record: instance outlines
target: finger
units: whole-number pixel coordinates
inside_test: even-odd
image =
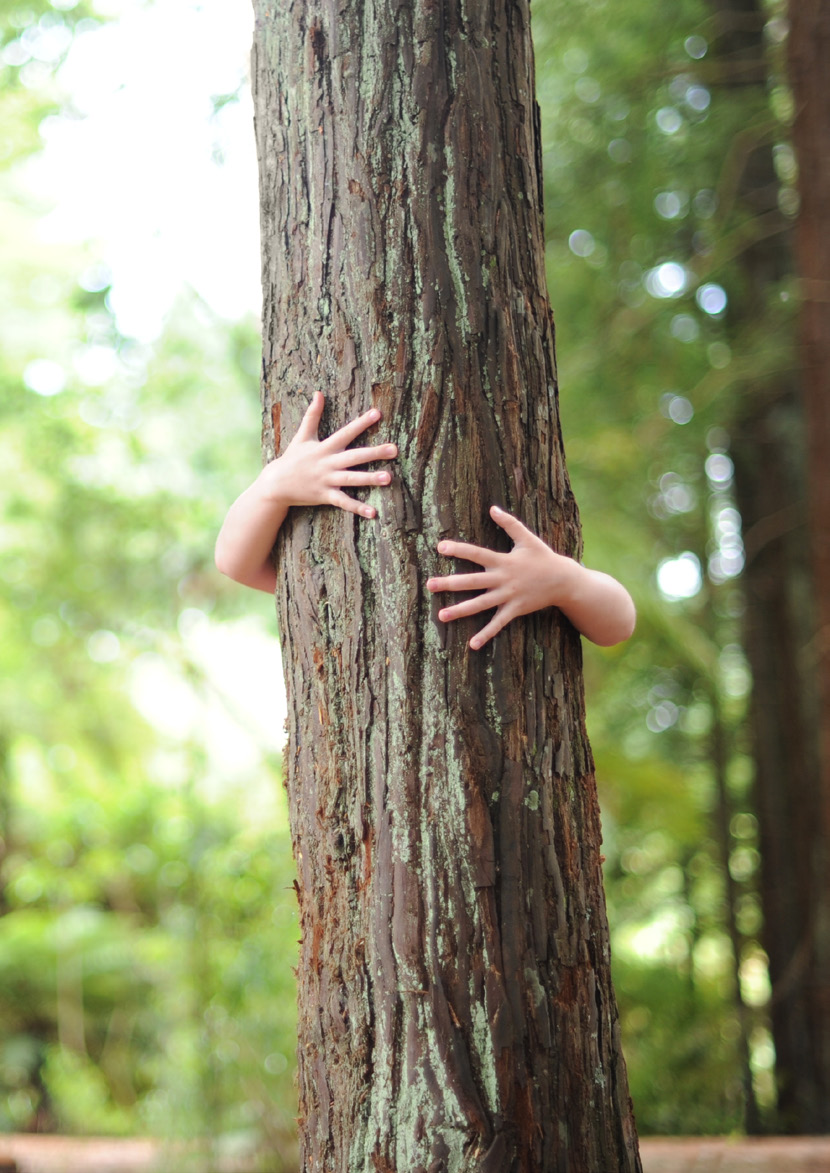
[[[375,509],[364,502],[359,501],[338,490],[333,490],[329,500],[333,506],[366,518],[374,518],[376,514]]]
[[[369,427],[381,418],[381,412],[376,408],[372,408],[336,431],[323,442],[327,449],[339,450],[344,448]]]
[[[392,459],[398,455],[398,448],[394,443],[353,449],[348,449],[337,453],[337,467],[346,468],[375,461]]]
[[[339,471],[335,474],[337,483],[341,487],[363,487],[373,485],[388,485],[392,478],[388,471],[374,472],[360,471],[346,471]]]
[[[438,618],[443,622],[449,622],[488,610],[498,606],[504,600],[500,593],[489,591],[473,598],[443,609],[438,613]]]
[[[492,506],[490,510],[491,517],[508,535],[515,542],[529,538],[538,540],[536,535],[530,530],[517,518],[497,506]]]
[[[297,432],[297,436],[302,440],[316,439],[320,422],[325,405],[325,399],[322,393],[318,391],[313,394],[311,402],[304,415]]]
[[[474,650],[478,650],[488,642],[512,620],[513,616],[506,606],[501,606],[489,623],[470,639],[469,646]]]
[[[492,572],[483,572],[470,574],[459,574],[446,577],[431,578],[426,582],[427,589],[433,592],[450,591],[478,590],[487,589],[494,585]]]
[[[437,547],[438,552],[446,556],[463,559],[474,562],[486,567],[494,567],[503,555],[483,547],[449,540],[440,541]]]

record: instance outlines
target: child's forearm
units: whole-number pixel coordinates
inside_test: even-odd
[[[602,572],[588,569],[569,559],[572,568],[564,577],[564,590],[561,579],[555,604],[583,636],[601,646],[611,646],[626,640],[632,635],[636,621],[636,609],[628,592],[616,579]]]
[[[267,489],[267,468],[237,499],[229,510],[216,542],[215,563],[220,572],[244,585],[273,594],[276,586],[276,575],[271,559],[271,552],[279,530],[287,515],[289,506]]]

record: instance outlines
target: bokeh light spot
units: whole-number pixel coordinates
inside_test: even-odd
[[[711,316],[718,316],[725,311],[728,300],[725,290],[720,285],[713,283],[708,283],[699,287],[695,296],[696,302],[703,311]]]
[[[571,233],[568,239],[568,244],[571,251],[576,255],[584,258],[589,256],[595,251],[596,243],[591,233],[583,229],[578,229]]]
[[[683,119],[678,110],[674,107],[662,107],[657,112],[655,116],[655,120],[659,129],[666,135],[672,135],[678,132],[683,124]]]
[[[658,566],[657,575],[657,586],[664,598],[670,601],[677,601],[692,598],[699,593],[702,585],[702,575],[700,562],[696,555],[689,551],[685,551],[677,557],[663,560]]]
[[[23,379],[27,388],[35,393],[44,397],[50,397],[58,394],[63,391],[66,385],[66,373],[60,364],[50,359],[35,359],[27,364],[23,373]]]
[[[685,268],[677,262],[665,262],[649,271],[646,277],[646,287],[651,296],[658,298],[670,298],[680,296],[684,291],[687,284],[687,276]]]
[[[711,95],[709,91],[706,87],[698,85],[692,85],[687,90],[684,97],[685,103],[693,110],[697,113],[702,113],[708,109],[711,101]]]
[[[705,55],[708,49],[707,41],[701,35],[693,35],[686,38],[684,43],[684,47],[688,55],[696,60],[702,59]]]

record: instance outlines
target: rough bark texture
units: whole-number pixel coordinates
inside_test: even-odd
[[[802,292],[802,336],[804,404],[808,443],[810,545],[817,611],[817,628],[814,650],[817,661],[821,770],[813,864],[816,883],[814,919],[815,945],[809,979],[813,1035],[810,1054],[815,1078],[807,1124],[811,1131],[830,1132],[830,77],[826,68],[830,51],[830,9],[825,0],[790,0],[790,74],[796,109],[793,137],[799,164],[800,211],[797,224],[796,248]]]
[[[375,403],[385,414],[377,432],[401,448],[394,486],[371,496],[380,516],[371,523],[334,510],[295,511],[280,536],[278,601],[290,718],[286,763],[301,916],[299,1087],[304,1170],[384,1173],[635,1170],[640,1168],[609,968],[609,943],[600,867],[600,828],[591,757],[585,734],[579,642],[575,632],[552,611],[513,624],[482,654],[466,651],[474,623],[440,624],[424,583],[430,573],[448,570],[434,550],[445,535],[506,548],[486,514],[491,502],[505,505],[562,552],[579,552],[578,518],[567,478],[559,429],[553,326],[545,285],[538,123],[527,3],[509,0],[471,5],[459,0],[257,0],[253,70],[262,203],[264,314],[264,453],[273,458],[293,433],[314,388],[327,391],[330,430]]]

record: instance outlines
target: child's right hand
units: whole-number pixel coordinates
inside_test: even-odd
[[[354,466],[378,460],[388,460],[397,456],[398,450],[394,443],[351,449],[346,447],[369,427],[380,419],[381,412],[375,407],[344,426],[321,442],[318,438],[318,430],[325,403],[323,394],[316,391],[297,432],[282,455],[267,465],[260,476],[263,493],[275,504],[285,507],[304,505],[331,505],[368,518],[375,517],[375,509],[343,492],[343,488],[389,485],[392,478],[388,471],[354,471]]]
[[[374,508],[347,495],[342,489],[390,484],[392,475],[387,471],[355,471],[354,466],[394,458],[398,450],[393,444],[347,449],[348,445],[381,417],[377,409],[371,409],[321,442],[318,438],[318,429],[325,401],[322,393],[316,392],[298,430],[283,454],[269,464],[231,506],[217,540],[215,558],[218,570],[242,584],[274,594],[276,576],[271,554],[277,534],[292,505],[331,505],[367,518],[375,516]]]

